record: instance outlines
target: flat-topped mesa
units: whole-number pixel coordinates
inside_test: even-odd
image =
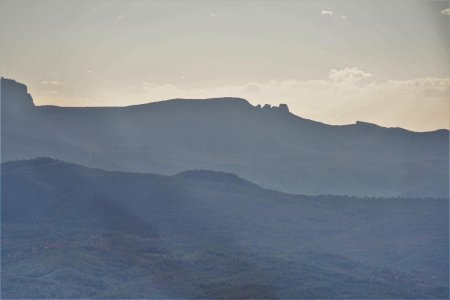
[[[220,98],[191,99],[185,98],[179,98],[160,101],[143,104],[128,106],[131,107],[142,106],[142,105],[146,106],[164,108],[169,108],[174,109],[174,108],[186,110],[191,110],[193,109],[198,111],[205,110],[214,109],[212,110],[219,109],[231,110],[238,109],[246,109],[252,107],[250,103],[246,100],[242,98],[232,97],[222,97]]]
[[[0,94],[1,104],[2,108],[9,109],[7,110],[22,111],[34,107],[33,99],[29,93],[25,84],[19,83],[14,80],[1,77],[0,84]]]
[[[277,106],[271,106],[270,104],[266,104],[263,106],[262,107],[259,103],[256,107],[256,108],[261,109],[265,111],[277,111],[285,113],[288,113],[289,111],[289,109],[287,105],[282,103]]]

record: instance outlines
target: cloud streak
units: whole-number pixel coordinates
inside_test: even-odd
[[[44,80],[46,81],[41,81],[41,84],[44,85],[56,86],[60,86],[61,84],[61,83],[55,80],[49,80],[51,81]]]
[[[442,10],[441,13],[443,15],[450,16],[450,8],[449,8]]]
[[[348,67],[340,70],[332,69],[329,74],[329,78],[331,81],[338,82],[343,82],[347,83],[354,84],[363,80],[369,78],[373,76],[371,73],[365,72],[354,67],[350,68]]]
[[[332,11],[326,10],[322,10],[321,13],[322,16],[333,16],[334,14],[334,12]]]

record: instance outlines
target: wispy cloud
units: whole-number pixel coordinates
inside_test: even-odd
[[[62,84],[60,82],[55,80],[49,80],[51,81],[44,80],[46,81],[41,81],[41,84],[44,85],[59,86]]]
[[[341,15],[337,14],[334,12],[330,10],[323,10],[320,12],[321,16],[331,18],[335,20],[346,20],[347,18],[347,16],[345,15]]]
[[[330,16],[334,15],[334,12],[332,11],[326,10],[322,10],[321,13],[322,16]]]
[[[329,74],[329,77],[331,81],[335,82],[351,84],[355,84],[365,79],[370,78],[373,76],[372,74],[358,69],[359,68],[353,67],[352,68],[346,67],[348,68],[340,69],[341,70],[332,69]]]
[[[442,10],[441,13],[443,15],[450,16],[450,8],[449,8]]]

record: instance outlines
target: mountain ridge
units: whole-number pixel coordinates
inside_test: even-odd
[[[2,161],[47,156],[88,166],[114,170],[171,175],[187,170],[204,169],[232,173],[247,179],[262,187],[292,193],[303,193],[311,195],[332,194],[363,196],[421,196],[448,197],[448,171],[449,135],[447,130],[418,133],[396,128],[386,128],[361,122],[353,125],[334,126],[302,118],[289,112],[287,107],[253,106],[243,98],[221,98],[210,100],[172,100],[127,107],[70,108],[51,106],[34,106],[25,85],[8,83],[2,89]]]
[[[237,184],[243,186],[251,186],[255,188],[263,189],[263,188],[237,175],[231,173],[211,170],[186,170],[176,174],[170,175],[163,175],[151,173],[131,172],[104,169],[86,166],[79,164],[49,157],[37,157],[32,159],[16,160],[3,162],[0,164],[2,167],[2,174],[4,171],[7,176],[10,169],[17,169],[21,170],[22,167],[28,168],[30,167],[34,167],[38,168],[44,166],[50,166],[60,168],[68,168],[85,169],[86,171],[97,172],[105,174],[113,174],[127,176],[131,175],[135,176],[152,177],[159,177],[192,180],[199,180]],[[280,191],[273,191],[281,193]]]
[[[281,103],[277,106],[268,104],[262,105],[261,104],[253,105],[245,98],[229,96],[225,96],[223,97],[201,98],[174,98],[148,102],[143,103],[118,106],[111,106],[107,105],[103,106],[64,106],[45,104],[37,105],[32,101],[33,105],[37,108],[50,108],[73,109],[109,109],[132,108],[139,108],[153,105],[157,106],[162,105],[174,105],[183,103],[184,104],[195,102],[209,102],[213,103],[226,102],[233,103],[231,102],[239,103],[248,107],[266,110],[267,111],[285,111],[301,119],[311,121],[313,122],[335,127],[345,127],[358,125],[363,126],[374,126],[385,129],[399,129],[410,132],[417,133],[447,132],[450,132],[450,129],[441,128],[428,131],[415,131],[401,127],[389,127],[361,120],[354,121],[356,123],[340,124],[342,125],[329,124],[321,121],[305,118],[289,111],[286,104]],[[22,90],[28,91],[27,86],[13,79],[1,77],[2,83],[10,86],[14,86]]]
[[[55,167],[72,168],[94,172],[98,172],[106,175],[111,174],[125,176],[137,176],[153,178],[157,177],[178,179],[208,182],[213,182],[227,184],[236,184],[245,187],[250,187],[287,196],[316,197],[323,197],[348,198],[366,200],[368,197],[357,197],[350,195],[336,195],[324,194],[312,196],[300,193],[295,194],[271,189],[267,189],[235,174],[227,172],[211,170],[201,169],[186,170],[176,174],[170,175],[164,175],[153,173],[134,172],[113,170],[104,169],[86,166],[81,164],[65,161],[48,157],[38,157],[30,159],[8,161],[0,163],[2,167],[2,174],[7,175],[10,169],[16,169],[21,170],[22,165],[27,168],[32,167],[51,166]],[[404,199],[408,197],[374,197],[373,200],[387,198],[400,199]],[[449,198],[440,198],[426,197],[426,199],[433,200],[444,200]],[[424,197],[417,197],[417,199],[421,199]]]

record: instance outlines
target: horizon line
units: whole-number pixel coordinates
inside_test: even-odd
[[[450,129],[444,128],[439,128],[432,130],[418,131],[396,126],[391,127],[389,126],[385,126],[375,123],[361,120],[357,120],[353,123],[341,124],[332,124],[306,118],[289,111],[288,105],[280,102],[278,106],[267,104],[263,105],[259,104],[255,105],[251,104],[248,100],[242,97],[234,96],[211,97],[205,98],[172,98],[127,105],[81,106],[65,106],[50,104],[43,104],[37,105],[34,100],[33,96],[28,91],[28,86],[24,83],[11,78],[7,78],[3,76],[0,76],[0,81],[8,81],[13,82],[18,85],[22,85],[26,88],[26,92],[30,95],[34,107],[41,108],[48,107],[66,109],[87,109],[91,108],[100,109],[115,109],[135,107],[156,104],[160,104],[165,102],[184,101],[204,101],[227,100],[239,100],[244,102],[253,108],[262,109],[271,109],[275,110],[280,109],[280,106],[287,106],[287,113],[301,119],[329,126],[340,127],[362,125],[367,125],[374,126],[385,129],[398,129],[415,133],[433,133],[443,131],[450,133]],[[0,92],[1,90],[1,84],[0,86]],[[0,99],[1,101],[1,94]]]

